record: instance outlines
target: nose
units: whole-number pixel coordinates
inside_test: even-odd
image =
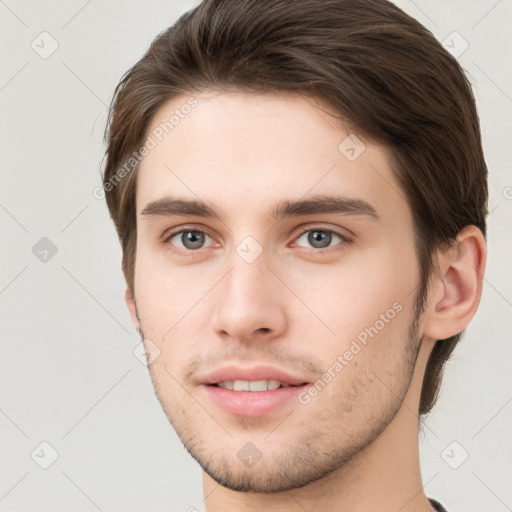
[[[213,317],[213,327],[216,334],[223,338],[243,343],[263,339],[268,341],[281,335],[287,330],[287,320],[282,286],[274,274],[267,266],[267,260],[263,254],[250,264],[236,254],[233,254],[231,269],[216,289],[215,306]]]

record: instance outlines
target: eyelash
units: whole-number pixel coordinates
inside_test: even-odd
[[[352,240],[338,231],[326,228],[322,226],[310,226],[306,227],[301,227],[299,235],[294,238],[294,240],[300,238],[303,234],[316,231],[333,234],[341,238],[342,241],[335,245],[320,249],[321,248],[313,248],[309,249],[304,247],[300,247],[311,256],[315,256],[322,254],[331,253],[332,251],[341,250],[340,248],[335,248],[339,245],[343,245],[343,246],[352,244]],[[162,244],[168,247],[169,250],[173,253],[185,257],[194,257],[201,249],[182,251],[174,248],[170,241],[173,237],[179,234],[192,231],[204,234],[212,238],[207,232],[194,226],[186,226],[176,230],[166,231],[162,237]]]

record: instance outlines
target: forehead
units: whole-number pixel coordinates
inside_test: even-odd
[[[151,148],[141,161],[137,178],[137,213],[141,213],[146,204],[169,195],[202,200],[214,205],[227,214],[242,216],[259,210],[269,212],[277,201],[336,193],[371,203],[377,211],[407,214],[408,207],[403,193],[393,173],[387,148],[367,138],[333,116],[330,108],[319,100],[292,94],[254,94],[239,92],[213,92],[177,97],[163,105],[155,114],[146,133],[146,141]]]

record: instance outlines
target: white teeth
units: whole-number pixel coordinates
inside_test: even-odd
[[[223,381],[218,383],[218,386],[229,390],[240,391],[253,391],[257,392],[259,391],[274,390],[280,387],[289,387],[290,385],[286,383],[282,383],[276,380],[262,380],[254,381],[237,380],[233,381]]]
[[[267,386],[267,381],[265,380],[261,380],[257,381],[250,381],[249,384],[249,390],[252,391],[265,391],[268,389]]]
[[[235,380],[234,383],[234,388],[233,386],[234,391],[248,391],[250,390],[249,385],[249,381],[237,380]]]
[[[274,380],[268,380],[267,387],[268,390],[273,390],[279,388],[281,384],[280,381]]]

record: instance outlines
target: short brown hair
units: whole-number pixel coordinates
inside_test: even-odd
[[[434,250],[451,243],[461,229],[468,225],[476,225],[485,236],[487,208],[487,170],[482,149],[478,116],[470,85],[460,65],[422,25],[387,0],[204,0],[199,6],[181,16],[175,24],[156,37],[145,55],[125,74],[115,90],[106,131],[107,148],[103,182],[107,203],[122,245],[124,274],[129,288],[133,291],[137,229],[135,204],[137,160],[130,157],[142,144],[152,117],[163,104],[173,98],[207,90],[240,90],[250,92],[293,92],[324,99],[340,118],[358,127],[361,132],[387,145],[391,152],[394,170],[411,208],[415,227],[415,242],[421,277],[415,311],[421,312],[424,306],[430,278],[435,267]],[[420,414],[429,413],[437,398],[443,367],[460,338],[461,334],[436,342],[426,368],[420,403]],[[128,163],[129,171],[119,179],[118,171]]]

